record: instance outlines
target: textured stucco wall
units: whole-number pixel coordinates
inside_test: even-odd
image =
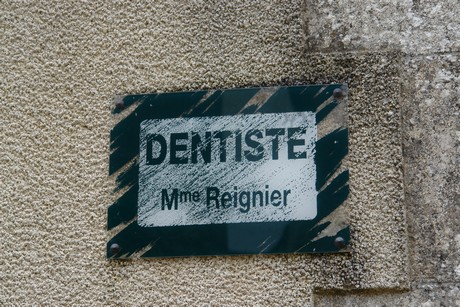
[[[459,286],[458,171],[458,109],[459,89],[457,1],[448,1],[443,5],[409,2],[313,1],[171,1],[162,3],[113,1],[4,1],[1,6],[0,83],[0,164],[0,305],[48,304],[53,305],[140,305],[151,304],[281,305],[378,304],[386,299],[416,305],[438,299],[446,292],[446,302],[455,302]],[[105,259],[106,209],[115,199],[113,178],[108,178],[109,130],[121,118],[110,114],[111,98],[116,94],[265,85],[347,82],[350,90],[349,97],[350,154],[347,162],[351,172],[349,208],[353,251],[350,255],[302,255],[185,258],[111,262]],[[345,28],[344,20],[352,20],[355,27]],[[363,2],[369,7],[363,15]]]

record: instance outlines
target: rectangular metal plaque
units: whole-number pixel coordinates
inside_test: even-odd
[[[342,84],[239,89],[119,96],[114,113],[131,112],[116,125],[111,133],[110,174],[115,176],[119,198],[108,210],[108,227],[113,236],[107,244],[107,257],[114,258],[270,253],[335,252],[347,250],[345,246],[350,237],[344,206],[348,193],[348,173],[342,162],[348,151],[348,134],[346,126],[346,106],[343,97],[346,89]]]

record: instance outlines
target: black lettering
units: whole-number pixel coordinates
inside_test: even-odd
[[[204,163],[210,163],[211,161],[211,132],[206,132],[205,135],[205,140],[204,145],[202,142],[200,137],[198,133],[194,132],[192,132],[191,145],[191,162],[193,163],[197,163],[198,157],[197,159],[198,153],[199,151],[203,159]]]
[[[245,141],[248,146],[254,149],[254,150],[248,151],[250,150],[246,150],[244,153],[245,157],[248,161],[257,161],[262,159],[263,157],[263,151],[264,151],[263,147],[261,143],[251,138],[253,137],[253,136],[258,139],[262,138],[263,136],[261,131],[259,130],[249,130],[245,137]],[[255,151],[255,153],[251,153],[254,152]]]
[[[167,150],[167,144],[165,139],[162,135],[156,134],[151,134],[147,136],[146,153],[146,164],[149,165],[157,165],[163,162],[166,156]],[[153,142],[157,142],[160,146],[160,151],[157,157],[153,157]]]
[[[180,192],[179,195],[179,201],[182,202],[186,202],[191,201],[192,197],[192,196],[191,192],[184,191],[186,192]]]
[[[162,189],[162,203],[161,210],[165,210],[165,205],[166,205],[168,210],[171,210],[174,203],[174,210],[177,210],[178,208],[178,189],[176,188],[175,190],[174,188],[171,194],[171,199],[169,199],[168,194],[166,189]]]
[[[239,198],[239,203],[241,207],[239,210],[243,213],[247,213],[249,211],[250,207],[250,192],[244,191],[240,193]],[[243,199],[244,197],[244,201]]]
[[[230,208],[232,206],[231,202],[232,198],[231,193],[227,192],[223,192],[222,195],[221,200],[222,208],[227,209],[225,208]],[[226,203],[229,202],[229,203],[227,206]]]
[[[275,128],[271,129],[266,129],[266,135],[269,136],[273,136],[272,143],[272,159],[274,160],[278,160],[279,142],[279,136],[280,136],[284,135],[285,131],[285,129],[283,128]]]
[[[195,191],[194,193],[193,191],[192,198],[194,202],[198,202],[200,199],[200,193],[197,191]]]
[[[283,191],[284,195],[284,206],[287,206],[287,198],[288,194],[292,193],[291,192],[291,190],[285,190]]]
[[[239,162],[241,161],[242,153],[242,138],[241,131],[236,131],[235,140],[235,161]]]
[[[252,206],[255,207],[256,207],[256,196],[258,196],[259,200],[259,205],[262,206],[263,206],[263,192],[261,191],[253,191],[252,194]]]
[[[269,204],[269,190],[268,192],[269,187],[267,184],[265,187],[266,191],[265,192],[265,205],[268,206]]]
[[[226,150],[227,138],[231,136],[233,132],[229,131],[219,131],[221,132],[217,132],[214,134],[214,138],[218,138],[220,139],[220,143],[219,147],[220,151],[220,162],[226,162]]]
[[[215,187],[207,187],[206,192],[206,196],[207,208],[210,208],[211,200],[215,201],[215,205],[218,210],[219,208],[219,199],[218,201],[219,193],[219,189]],[[213,196],[212,194],[213,192]]]
[[[171,141],[170,146],[170,163],[173,164],[187,164],[188,162],[188,157],[177,157],[177,152],[184,151],[188,150],[187,149],[187,145],[181,144],[177,144],[178,139],[179,140],[188,140],[188,133],[171,133],[170,140]]]
[[[306,157],[306,153],[305,151],[301,152],[295,152],[294,149],[295,146],[300,146],[305,145],[305,139],[293,138],[295,137],[299,137],[300,134],[305,134],[307,128],[303,127],[297,127],[295,128],[288,128],[288,142],[287,140],[288,148],[288,159],[305,159]]]
[[[278,190],[274,190],[271,194],[271,202],[273,206],[277,206],[281,204],[281,200],[278,200],[281,198],[281,194]]]

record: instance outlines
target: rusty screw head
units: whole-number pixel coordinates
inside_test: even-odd
[[[337,99],[343,98],[345,96],[345,92],[340,88],[337,88],[333,90],[333,97]]]
[[[114,244],[111,244],[110,248],[110,252],[113,254],[117,254],[120,250],[120,246],[116,243],[112,243]]]
[[[344,238],[340,237],[337,237],[334,242],[335,246],[338,248],[342,248],[346,246]]]

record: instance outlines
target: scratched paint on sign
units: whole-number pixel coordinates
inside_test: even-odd
[[[317,133],[314,112],[290,112],[284,113],[161,119],[150,119],[142,121],[140,129],[139,198],[138,209],[138,225],[146,227],[239,223],[312,220],[317,214],[316,168],[314,158]]]

